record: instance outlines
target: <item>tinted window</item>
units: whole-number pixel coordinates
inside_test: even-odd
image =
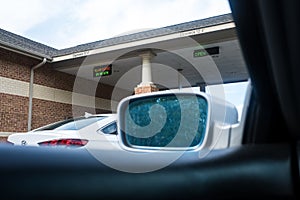
[[[113,123],[107,126],[100,130],[105,134],[117,134],[117,126],[116,122]]]
[[[93,123],[101,120],[107,117],[103,116],[98,116],[100,117],[79,118],[73,119],[69,119],[62,121],[46,126],[40,128],[35,130],[35,131],[52,130],[78,130],[83,128]]]

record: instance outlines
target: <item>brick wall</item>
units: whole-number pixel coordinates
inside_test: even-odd
[[[75,117],[84,115],[85,111],[93,114],[108,113],[112,113],[109,111],[99,109],[89,108],[80,106],[76,106],[69,104],[60,103],[48,101],[37,99],[33,99],[33,105],[32,128],[34,129],[47,124],[62,120],[71,117]]]
[[[32,127],[33,129],[51,123],[68,118],[69,117],[74,117],[82,115],[86,112],[94,114],[105,113],[111,113],[110,111],[79,106],[75,106],[70,104],[66,104],[37,99],[33,99],[33,106]],[[28,97],[20,97],[20,96],[4,94],[0,93],[0,103],[1,107],[0,114],[0,132],[27,132],[28,108]]]
[[[112,111],[79,106],[73,106],[70,104],[56,102],[33,98],[33,105],[32,128],[36,128],[71,116],[75,113],[76,116],[81,115],[85,112],[96,113],[109,113]],[[29,98],[25,96],[6,94],[0,92],[0,132],[23,132],[27,131],[28,107]],[[41,62],[41,61],[1,49],[0,50],[0,77],[4,77],[29,83],[30,79],[30,68],[35,65]],[[75,76],[57,71],[52,69],[52,65],[48,63],[35,71],[34,84],[42,85],[47,87],[60,89],[66,91],[73,91],[73,87],[75,79]],[[96,83],[96,94],[93,90],[88,90],[89,86],[95,86],[95,82],[83,79],[79,79],[81,84],[85,86],[77,91],[87,95],[99,97],[105,99],[110,99],[113,87],[111,86]]]
[[[54,88],[70,91],[72,91],[75,78],[73,75],[68,74],[61,72],[53,70],[51,65],[49,62],[41,67],[35,70],[34,81],[35,84],[37,84]]]
[[[17,80],[28,82],[30,81],[30,68],[41,62],[41,61],[21,55],[2,49],[0,49],[0,76],[10,78]],[[64,90],[69,91],[73,91],[74,83],[76,77],[73,75],[54,70],[53,71],[51,63],[48,63],[35,70],[34,79],[34,83],[45,86]],[[77,78],[78,83],[83,86],[82,89],[78,88],[78,92],[89,95],[99,97],[99,98],[110,99],[112,91],[115,87],[104,84],[80,78]],[[97,86],[95,90],[96,92],[87,89],[94,87],[95,85]]]
[[[54,70],[52,68],[51,64],[47,63],[47,64],[39,68],[35,71],[34,83],[37,84],[45,86],[64,90],[69,91],[73,91],[74,87],[74,83],[76,78],[74,75],[69,74]],[[91,96],[95,96],[100,98],[109,99],[111,98],[111,94],[114,87],[111,86],[77,77],[77,83],[78,87],[74,88],[77,90],[74,92],[85,94]],[[95,86],[95,90],[94,90],[90,88],[94,88]]]
[[[135,90],[135,94],[137,94],[150,93],[155,92],[160,90],[154,85],[148,85],[144,86],[138,86],[133,90]]]
[[[30,67],[35,65],[42,61],[31,58],[11,52],[8,51],[0,48],[0,76],[14,79],[29,82],[30,80]]]
[[[0,93],[0,108],[1,106],[0,115],[0,132],[23,132],[27,131],[27,127],[28,99],[27,97],[23,97],[19,96],[4,94]]]

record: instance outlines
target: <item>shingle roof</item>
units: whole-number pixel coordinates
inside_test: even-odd
[[[56,56],[70,54],[85,51],[99,48],[118,44],[130,42],[160,36],[175,33],[191,30],[211,26],[226,23],[234,21],[231,14],[222,15],[205,19],[193,21],[175,25],[165,27],[137,33],[112,38],[108,39],[80,45],[74,47],[63,49],[57,52]]]
[[[77,46],[59,50],[31,40],[4,30],[0,28],[0,44],[4,44],[13,47],[18,48],[36,55],[40,55],[46,57],[53,57],[65,55],[105,47],[113,45],[125,43],[160,36],[201,28],[206,27],[232,22],[233,20],[231,13],[222,15],[194,21],[179,24],[151,30],[136,33],[112,38],[79,45]]]
[[[50,58],[54,55],[58,53],[58,50],[54,48],[45,45],[26,38],[7,31],[0,29],[0,44],[9,47],[11,47],[15,49],[27,52],[31,54],[43,57]]]

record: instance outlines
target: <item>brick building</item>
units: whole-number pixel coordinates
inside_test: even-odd
[[[183,39],[187,36],[200,43],[209,46],[218,46],[218,52],[228,48],[239,49],[236,37],[234,24],[230,14],[219,16],[151,30],[80,45],[73,47],[59,50],[0,29],[0,136],[4,137],[14,132],[23,132],[50,123],[70,117],[81,115],[85,112],[96,113],[106,113],[115,112],[118,102],[123,98],[132,94],[136,91],[143,91],[138,87],[150,88],[150,91],[159,89],[164,83],[166,88],[177,87],[177,75],[172,77],[170,72],[169,79],[157,86],[153,85],[151,81],[151,71],[145,74],[149,68],[150,60],[140,56],[146,51],[153,53],[154,57],[151,62],[167,65],[177,69],[182,68],[181,74],[189,81],[189,84],[193,86],[201,84],[204,80],[194,79],[192,68],[187,62],[174,56],[170,51],[175,50],[182,46]],[[237,77],[241,80],[246,80],[248,76],[244,69],[242,55],[236,55],[230,60],[228,55],[224,54],[228,65],[221,66],[228,71],[232,70],[232,63],[239,67],[239,75],[226,73],[226,70],[221,70],[224,82],[236,81]],[[112,63],[113,68],[112,75],[108,77],[98,78],[93,76],[93,67]],[[129,84],[118,84],[123,76],[134,67],[138,67],[137,71],[131,73]],[[223,56],[216,56],[215,62],[224,62]],[[190,48],[185,51],[192,54],[196,50]],[[85,72],[79,73],[82,68]],[[168,46],[168,51],[164,49]],[[140,73],[144,74],[141,78]]]
[[[101,92],[96,93],[95,96],[102,106],[89,106],[84,104],[72,105],[71,96],[75,79],[75,76],[70,74],[64,73],[53,69],[51,63],[47,62],[34,72],[33,96],[32,103],[32,122],[31,127],[34,128],[50,123],[70,117],[74,115],[81,115],[85,112],[98,113],[107,113],[111,112],[110,101],[112,86],[99,83],[99,88],[101,88]],[[41,59],[35,58],[25,54],[17,52],[4,48],[0,48],[0,104],[1,108],[0,115],[0,131],[4,136],[12,132],[23,132],[27,131],[28,127],[29,97],[29,89],[31,68],[41,63]],[[90,80],[81,80],[89,84]]]

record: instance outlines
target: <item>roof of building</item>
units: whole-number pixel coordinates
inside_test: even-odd
[[[19,50],[27,52],[38,56],[50,58],[65,55],[71,54],[79,52],[86,51],[109,46],[119,44],[131,42],[169,34],[182,32],[190,30],[202,28],[221,24],[228,23],[233,21],[232,14],[226,14],[222,15],[193,21],[150,30],[131,34],[115,37],[109,39],[101,40],[72,47],[64,49],[59,50],[26,38],[4,30],[0,28],[0,45],[13,48]]]
[[[57,53],[60,51],[56,49],[40,43],[34,41],[16,34],[7,31],[2,29],[0,29],[0,44],[1,46],[10,47],[16,50],[18,50],[26,52],[30,54],[36,55],[40,57],[43,57],[50,58]]]

